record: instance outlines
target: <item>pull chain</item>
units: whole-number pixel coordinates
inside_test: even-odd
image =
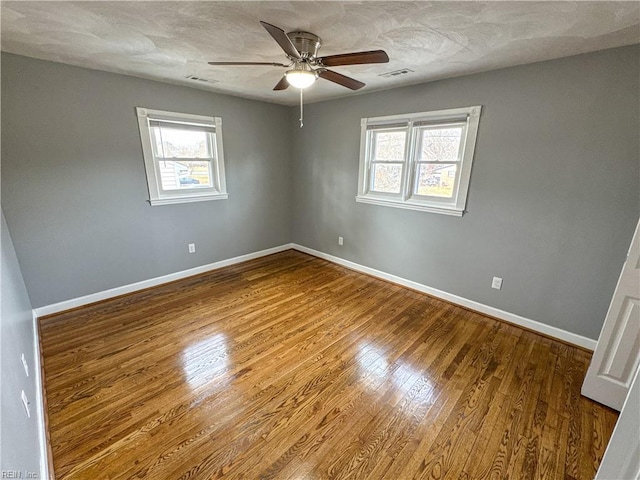
[[[303,89],[300,89],[300,119],[299,117],[300,124],[300,128],[303,128]]]

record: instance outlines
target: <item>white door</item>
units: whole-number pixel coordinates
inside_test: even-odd
[[[639,364],[640,360],[640,222],[639,221],[624,265],[618,281],[601,333],[582,387],[583,395],[615,409],[619,411],[622,407]]]
[[[637,373],[625,402],[595,478],[595,480],[635,480],[640,479],[640,377]]]

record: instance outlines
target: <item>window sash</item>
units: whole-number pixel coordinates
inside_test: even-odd
[[[219,178],[214,162],[206,160],[198,159],[193,160],[198,162],[206,161],[208,165],[208,173],[211,185],[205,186],[184,187],[176,189],[165,189],[163,186],[160,163],[165,161],[176,162],[177,160],[173,158],[164,159],[162,158],[155,158],[154,161],[157,166],[155,170],[156,174],[156,179],[159,192],[163,195],[170,196],[175,196],[188,193],[197,193],[202,191],[216,193],[220,193]],[[184,161],[188,161],[190,160],[179,159]]]
[[[370,182],[368,190],[373,193],[377,195],[391,196],[396,197],[403,197],[406,166],[406,162],[402,161],[395,161],[391,162],[387,161],[371,161],[369,169],[369,180]],[[378,190],[375,190],[374,185],[375,178],[374,175],[375,165],[401,165],[400,179],[401,178],[399,193],[391,192],[386,192]]]
[[[413,174],[414,178],[412,180],[412,188],[410,197],[416,199],[450,203],[455,200],[457,196],[462,169],[461,162],[415,162],[415,166]],[[420,165],[430,165],[453,165],[457,166],[454,178],[454,183],[451,197],[446,197],[434,195],[426,195],[417,193],[419,177]]]
[[[367,192],[373,194],[388,197],[400,198],[404,196],[406,181],[407,164],[406,160],[410,146],[410,132],[408,128],[408,123],[401,123],[377,125],[372,125],[371,128],[367,128],[367,156],[368,160],[367,177]],[[379,161],[375,159],[376,151],[375,145],[376,141],[376,137],[378,133],[394,132],[405,131],[405,143],[403,151],[403,159],[391,161]],[[397,164],[401,165],[401,179],[400,190],[398,193],[392,192],[384,192],[374,189],[374,166],[378,164],[392,165]]]
[[[404,164],[407,154],[408,142],[409,134],[408,129],[406,125],[403,126],[390,128],[388,126],[384,126],[384,128],[369,129],[369,149],[371,161],[382,163],[400,162]],[[383,133],[393,133],[396,132],[405,132],[405,143],[403,151],[403,158],[401,159],[389,161],[377,160],[376,159],[377,150],[376,145],[376,139],[378,134]]]
[[[217,168],[213,162],[216,162],[215,133],[215,128],[203,129],[200,124],[188,124],[184,122],[171,122],[149,119],[149,127],[152,139],[152,146],[154,161],[158,190],[161,195],[170,196],[176,196],[191,192],[210,191],[214,193],[220,193],[219,181],[219,177],[217,173]],[[163,125],[168,125],[171,129],[185,131],[183,130],[203,132],[206,133],[207,148],[211,155],[207,157],[172,157],[162,156],[157,150],[157,139],[163,145],[162,130],[167,127]],[[177,188],[175,189],[165,189],[162,177],[162,172],[159,162],[208,162],[209,185]],[[157,134],[153,131],[153,127],[159,127],[159,131],[160,139],[157,138]]]
[[[210,156],[204,157],[196,157],[191,161],[204,160],[215,160],[217,155],[215,136],[215,129],[211,130],[199,128],[181,128],[186,123],[173,122],[171,129],[183,131],[193,131],[202,132],[206,134],[205,136],[207,144],[207,148],[210,153]],[[156,125],[152,125],[152,121],[149,119],[149,132],[151,139],[151,145],[154,158],[163,159],[167,159],[189,161],[192,157],[170,157],[162,155],[163,152],[157,152],[157,143],[159,142],[163,148],[163,140],[162,131],[164,127]],[[155,131],[154,127],[159,129],[159,139],[157,134]]]
[[[413,128],[416,130],[415,135],[416,147],[414,151],[412,173],[413,177],[410,198],[414,198],[423,201],[432,201],[440,203],[448,203],[455,202],[458,196],[461,174],[462,174],[467,132],[467,121],[463,122],[459,121],[435,121],[430,123],[418,122],[418,126]],[[440,130],[446,128],[453,128],[456,127],[462,127],[458,148],[457,159],[448,160],[430,161],[420,160],[424,138],[423,132],[426,130]],[[457,165],[454,179],[454,183],[451,197],[445,197],[434,195],[417,194],[418,186],[420,165],[436,165],[453,164]]]
[[[423,132],[427,130],[440,130],[448,128],[462,127],[459,144],[458,153],[456,160],[450,160],[434,161],[434,163],[453,163],[457,162],[462,163],[464,156],[464,146],[468,124],[459,122],[453,122],[447,123],[443,122],[439,122],[427,126],[423,125],[415,127],[416,133],[415,132],[417,145],[414,151],[414,162],[431,162],[426,160],[420,160],[424,138]]]

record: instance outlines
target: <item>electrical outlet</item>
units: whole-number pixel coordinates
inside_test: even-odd
[[[344,244],[344,240],[342,236],[339,236],[338,239],[338,245],[342,246]]]
[[[195,250],[195,245],[194,243],[190,243],[189,245],[188,243],[188,249],[189,253],[195,253],[196,249]]]
[[[503,279],[499,277],[493,277],[492,283],[491,286],[494,289],[501,290]]]
[[[26,376],[29,377],[29,368],[24,354],[23,352],[21,356],[21,360]]]
[[[30,402],[29,402],[25,392],[22,389],[21,394],[21,398],[27,417],[30,418],[30,407],[29,409]]]

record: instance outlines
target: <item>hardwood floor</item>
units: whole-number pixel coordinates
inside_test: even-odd
[[[593,479],[618,413],[580,396],[580,388],[591,354],[421,294],[292,250],[40,320],[51,440],[57,479],[145,478],[150,479],[436,479]]]

